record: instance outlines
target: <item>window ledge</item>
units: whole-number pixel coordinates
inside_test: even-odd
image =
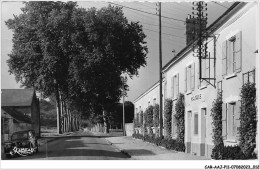
[[[190,92],[186,92],[186,95],[188,95],[192,93],[192,91],[188,91]]]
[[[207,88],[207,85],[203,85],[205,86],[201,86],[199,89],[201,90]]]
[[[172,101],[176,101],[178,99],[176,98],[172,98]]]
[[[237,143],[239,141],[235,140],[224,140],[224,142],[229,143]]]
[[[225,77],[226,80],[237,76],[237,74],[235,73],[233,73]]]

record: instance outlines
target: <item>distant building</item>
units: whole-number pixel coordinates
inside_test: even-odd
[[[27,130],[31,129],[35,131],[36,135],[39,136],[40,134],[40,112],[39,101],[34,90],[32,89],[2,89],[1,92],[1,119],[2,123],[1,130],[1,135],[2,135],[6,138],[10,137],[11,134],[16,131]]]

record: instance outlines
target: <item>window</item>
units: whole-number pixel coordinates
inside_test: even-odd
[[[198,135],[198,113],[194,113],[194,135]]]
[[[195,84],[195,63],[192,64],[185,68],[185,92],[189,92],[193,90],[194,90]]]
[[[179,74],[177,74],[173,76],[172,79],[171,83],[172,87],[171,86],[172,93],[172,97],[173,99],[177,99],[177,98],[179,94]]]
[[[148,106],[150,106],[150,101],[148,101]]]
[[[156,103],[156,98],[154,98],[153,101],[153,105],[157,104]]]
[[[239,134],[238,133],[238,129],[240,125],[240,108],[241,102],[239,101],[231,103],[229,103],[225,104],[224,102],[222,117],[222,134],[224,139],[231,140],[235,140],[237,139]]]
[[[239,33],[227,40],[223,42],[222,47],[222,75],[224,76],[241,71],[242,67],[241,65],[242,61],[242,40],[241,42],[242,35],[241,30]]]

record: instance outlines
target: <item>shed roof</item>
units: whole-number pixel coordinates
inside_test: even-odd
[[[18,121],[27,123],[31,123],[31,121],[29,117],[24,115],[23,113],[18,111],[11,107],[5,106],[0,107],[8,114],[14,118],[14,119]]]
[[[32,89],[2,89],[1,92],[1,106],[31,106],[33,98],[34,92],[34,90]]]

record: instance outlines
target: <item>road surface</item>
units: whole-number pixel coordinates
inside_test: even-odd
[[[90,135],[78,136],[58,137],[54,140],[47,143],[41,146],[40,145],[39,153],[35,153],[34,155],[23,157],[17,157],[9,159],[11,160],[24,160],[33,159],[40,160],[44,159],[49,160],[121,160],[121,159],[125,160],[130,159],[128,156],[122,153],[114,146],[109,143],[101,136],[94,136]]]

